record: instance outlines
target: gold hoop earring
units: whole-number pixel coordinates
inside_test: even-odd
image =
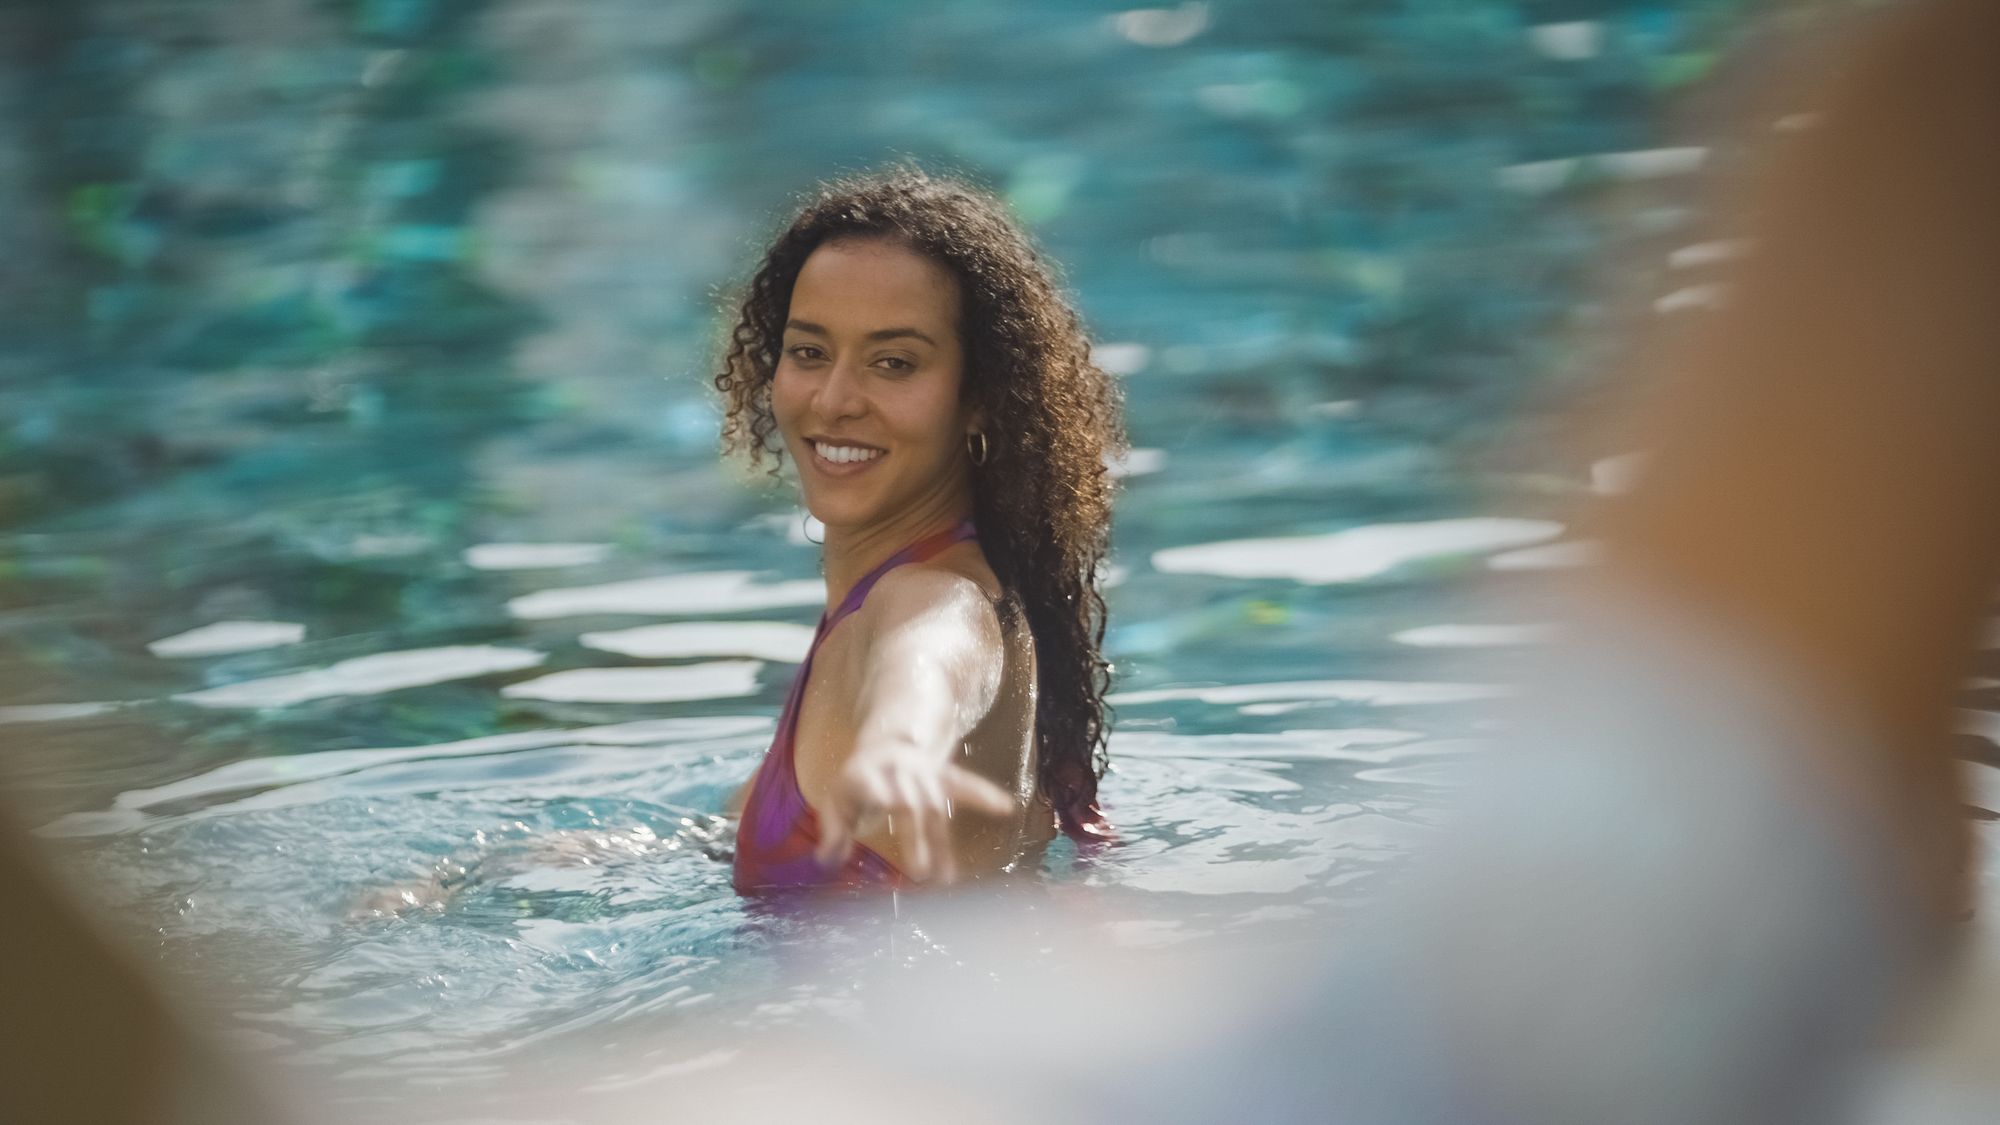
[[[824,545],[824,539],[814,540],[809,536],[814,519],[809,512],[801,512],[801,537],[808,543],[812,545]]]
[[[981,467],[987,462],[990,452],[990,446],[987,436],[981,431],[972,431],[967,434],[967,449],[970,460],[975,467]]]

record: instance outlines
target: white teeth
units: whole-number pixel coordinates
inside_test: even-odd
[[[838,446],[816,441],[814,447],[817,454],[825,460],[835,463],[848,463],[872,460],[881,456],[883,451],[858,447]]]

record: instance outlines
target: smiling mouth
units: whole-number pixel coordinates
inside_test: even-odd
[[[873,462],[885,456],[886,451],[875,447],[851,443],[842,443],[813,439],[808,439],[817,460],[835,466],[857,466]]]

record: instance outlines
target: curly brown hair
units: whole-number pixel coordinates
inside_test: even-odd
[[[962,395],[985,416],[991,451],[973,475],[974,517],[986,560],[1026,618],[1036,650],[1038,695],[1035,726],[1039,781],[1065,833],[1078,838],[1102,835],[1106,828],[1096,800],[1108,731],[1105,697],[1111,670],[1101,653],[1106,613],[1099,583],[1108,546],[1113,484],[1105,460],[1125,452],[1120,389],[1092,360],[1086,332],[1047,264],[996,197],[962,182],[901,168],[822,184],[769,247],[743,293],[716,385],[725,402],[724,451],[747,452],[753,467],[770,457],[774,474],[784,458],[769,397],[795,280],[811,252],[832,240],[891,239],[953,272],[961,291],[960,332],[965,359]]]

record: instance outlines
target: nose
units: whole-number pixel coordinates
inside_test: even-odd
[[[858,417],[866,412],[867,404],[862,381],[864,376],[850,361],[843,359],[835,362],[827,368],[826,374],[815,391],[812,405],[817,416],[830,421],[848,419]]]

